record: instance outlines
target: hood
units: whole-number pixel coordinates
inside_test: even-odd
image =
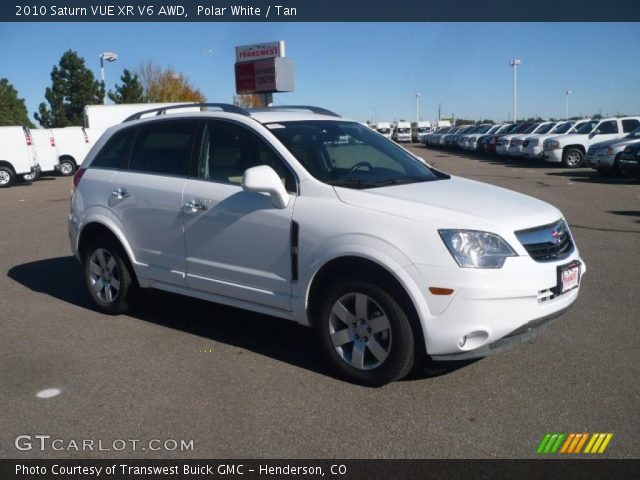
[[[612,146],[621,147],[633,143],[640,141],[640,138],[619,138],[615,139],[595,143],[590,147],[597,148],[604,148]]]
[[[506,189],[475,181],[453,176],[449,179],[361,190],[335,187],[338,197],[345,203],[402,217],[424,223],[437,228],[462,228],[484,230],[495,232],[509,232],[549,224],[563,217],[561,212],[554,207],[540,200]]]

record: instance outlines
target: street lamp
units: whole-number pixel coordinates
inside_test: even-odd
[[[565,119],[568,120],[569,118],[569,96],[573,93],[571,90],[567,90],[566,92],[566,96],[565,115]]]
[[[514,123],[517,123],[517,66],[522,64],[522,59],[512,59],[509,64],[513,69],[513,115]]]
[[[419,114],[419,101],[421,94],[420,92],[416,92],[416,122],[418,122],[420,121]]]
[[[113,52],[104,52],[99,55],[100,60],[101,72],[101,79],[104,86],[105,90],[103,101],[106,106],[107,103],[106,84],[105,80],[104,63],[105,59],[108,62],[113,62],[118,59],[118,55]]]

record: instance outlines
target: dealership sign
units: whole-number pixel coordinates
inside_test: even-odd
[[[236,47],[236,61],[237,63],[254,61],[278,57],[285,57],[285,45],[284,41],[277,41],[273,42],[269,42]]]
[[[290,92],[294,90],[293,73],[293,62],[287,58],[278,57],[257,61],[235,63],[236,90],[237,94],[270,93],[281,92]]]
[[[293,62],[285,56],[285,41],[277,41],[236,47],[235,77],[237,94],[263,94],[281,92],[290,92],[294,90],[293,73]]]

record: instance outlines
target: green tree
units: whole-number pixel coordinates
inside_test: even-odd
[[[54,66],[51,75],[52,85],[46,89],[45,96],[49,104],[41,103],[39,107],[39,112],[34,115],[36,120],[45,128],[73,126],[83,125],[83,110],[86,105],[102,103],[104,95],[104,85],[96,80],[92,72],[85,65],[85,60],[75,52],[70,50],[62,55],[58,66]]]
[[[34,128],[28,117],[28,113],[24,99],[18,97],[18,92],[5,77],[0,80],[0,126],[9,126],[20,125]]]
[[[123,74],[120,78],[122,82],[122,85],[115,85],[115,91],[109,91],[108,96],[114,103],[118,104],[141,103],[145,102],[144,90],[137,74],[132,75],[128,69],[124,69]]]

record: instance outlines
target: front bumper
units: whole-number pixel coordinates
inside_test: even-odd
[[[609,169],[613,168],[614,163],[615,159],[615,155],[609,155],[605,153],[605,154],[586,155],[585,160],[585,164],[594,168],[604,168]]]
[[[562,161],[563,149],[555,149],[553,150],[544,150],[543,156],[544,156],[545,161],[555,163],[561,163]]]
[[[529,146],[522,149],[522,155],[527,158],[538,159],[543,158],[543,150],[541,146]]]
[[[640,178],[640,160],[637,156],[635,159],[630,159],[621,157],[620,162],[620,169],[623,174],[632,177]]]
[[[502,269],[467,269],[456,266],[449,267],[422,265],[415,265],[406,268],[422,292],[426,306],[425,311],[418,311],[425,336],[427,354],[433,357],[445,357],[449,359],[475,358],[504,349],[506,345],[517,341],[515,337],[565,312],[577,299],[580,287],[557,296],[554,292],[558,282],[558,267],[578,260],[581,264],[581,283],[587,268],[575,249],[569,257],[557,262],[537,262],[528,256],[509,257]],[[453,289],[453,295],[432,295],[427,288],[432,286]]]

